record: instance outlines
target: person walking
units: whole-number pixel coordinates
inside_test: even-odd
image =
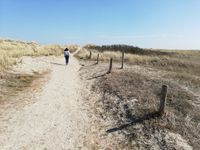
[[[64,55],[66,63],[66,65],[68,65],[69,59],[69,49],[67,47],[64,51]]]

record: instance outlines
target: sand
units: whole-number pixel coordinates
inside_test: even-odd
[[[85,112],[82,107],[82,100],[81,96],[80,91],[82,87],[79,77],[78,71],[80,67],[78,61],[72,56],[71,56],[69,65],[64,65],[64,58],[45,59],[41,58],[35,61],[34,58],[25,58],[29,60],[22,62],[21,67],[26,66],[31,67],[30,60],[34,61],[34,62],[33,65],[38,66],[44,62],[48,65],[52,72],[51,73],[47,83],[44,85],[40,91],[32,94],[31,99],[35,102],[25,105],[22,109],[8,110],[4,110],[8,112],[4,116],[0,118],[0,149],[4,150],[9,149],[76,149],[80,148],[84,149],[81,135],[85,134],[85,128],[87,125],[87,116]],[[29,66],[23,63],[29,62]]]

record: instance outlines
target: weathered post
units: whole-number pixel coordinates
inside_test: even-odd
[[[92,52],[90,51],[89,59],[91,59],[92,56]]]
[[[124,50],[122,50],[122,56],[121,60],[122,58],[121,63],[121,69],[123,69],[124,63]]]
[[[97,62],[96,62],[98,65],[99,61],[99,54],[97,54]]]
[[[111,73],[112,67],[112,58],[110,58],[110,63],[108,73]]]
[[[162,88],[160,100],[160,104],[159,111],[158,110],[159,115],[161,115],[162,116],[165,112],[165,104],[167,96],[168,88],[168,86],[166,85],[162,85]]]

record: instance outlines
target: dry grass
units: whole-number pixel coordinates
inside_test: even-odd
[[[59,45],[40,45],[36,43],[32,42],[26,42],[10,40],[0,40],[0,71],[1,71],[16,63],[16,61],[19,57],[24,56],[45,56],[54,55],[58,56],[62,54],[65,47],[63,45],[63,47]],[[75,45],[67,45],[67,46],[71,52],[73,52],[77,50],[79,46]]]
[[[111,118],[117,128],[122,125],[133,121],[134,125],[127,128],[122,133],[129,142],[123,145],[125,147],[129,147],[133,148],[138,144],[141,146],[139,147],[151,146],[152,143],[151,142],[155,140],[160,149],[166,148],[168,149],[172,148],[177,145],[170,145],[169,141],[165,139],[167,132],[178,133],[185,139],[189,141],[189,144],[193,146],[193,148],[198,149],[200,148],[199,137],[200,130],[197,128],[200,123],[200,114],[197,107],[193,104],[198,101],[196,97],[187,91],[176,85],[171,82],[166,81],[162,79],[154,79],[149,76],[142,75],[141,73],[135,73],[132,71],[124,71],[126,72],[118,71],[120,72],[115,72],[110,75],[105,76],[98,82],[96,87],[100,88],[100,91],[104,93],[102,97],[103,103],[101,103],[104,110],[102,114],[103,118]],[[165,117],[160,119],[158,118],[144,117],[154,113],[158,109],[158,105],[160,96],[161,86],[163,84],[167,84],[169,88],[167,107],[168,112]],[[151,144],[147,145],[140,144],[143,141],[147,141],[145,142]],[[159,135],[164,135],[158,139]],[[136,145],[132,145],[133,140]],[[139,127],[135,128],[139,123]],[[164,142],[162,146],[162,141]]]
[[[90,65],[94,62],[82,61],[84,64],[81,70],[81,74],[86,74],[84,79],[88,82],[92,84],[91,90],[96,93],[97,96],[102,95],[97,99],[92,101],[94,112],[99,118],[103,122],[111,121],[113,123],[102,130],[114,129],[108,131],[117,131],[107,134],[112,134],[112,136],[120,138],[118,145],[113,146],[114,149],[140,149],[189,149],[190,145],[195,149],[200,149],[199,137],[200,133],[199,127],[200,123],[199,102],[199,97],[185,87],[185,85],[181,82],[177,85],[177,77],[172,77],[171,72],[140,66],[135,66],[135,65],[127,67],[123,70],[116,69],[115,66],[111,74],[105,74],[108,68],[108,63],[101,63],[98,65]],[[168,84],[169,89],[166,108],[167,112],[162,118],[156,117],[155,113],[158,109],[160,97],[161,88],[163,84]],[[200,87],[200,83],[196,82],[196,86]],[[125,124],[126,128],[122,128]]]
[[[22,74],[6,73],[3,75],[1,75],[0,86],[1,87],[0,94],[0,103],[1,105],[5,103],[7,103],[11,101],[14,101],[16,96],[17,96],[25,90],[27,90],[34,87],[33,83],[34,81],[36,82],[38,81],[37,85],[38,88],[39,84],[38,83],[41,83],[39,80],[49,72],[46,71],[42,73],[38,73],[36,72],[33,74]]]
[[[178,50],[180,51],[174,50],[174,51],[170,50],[170,55],[148,55],[141,54],[143,55],[125,53],[125,64],[134,65],[138,65],[148,67],[150,67],[165,71],[170,72],[174,75],[171,76],[176,78],[179,77],[180,80],[187,80],[193,82],[199,82],[200,72],[200,51],[184,51]],[[92,50],[92,56],[91,60],[95,61],[97,57],[97,54],[100,54],[99,59],[101,61],[105,62],[109,61],[110,58],[113,58],[114,62],[120,62],[121,60],[121,52],[118,51],[114,52],[112,51],[108,51],[100,52],[96,50]],[[75,55],[80,59],[88,59],[89,53],[88,49],[83,49],[78,53]]]
[[[73,45],[68,45],[64,46],[67,47],[71,53],[73,53],[78,50],[79,46],[75,44],[71,44]]]
[[[94,113],[105,122],[110,121],[113,123],[108,131],[116,131],[111,136],[119,137],[123,136],[115,149],[121,148],[122,149],[191,149],[190,145],[194,149],[200,149],[200,132],[199,128],[200,124],[200,115],[199,111],[200,107],[199,103],[200,97],[200,51],[183,51],[171,50],[169,55],[145,55],[125,53],[125,69],[123,70],[116,69],[116,65],[120,67],[121,55],[120,51],[108,51],[100,52],[96,50],[92,50],[92,61],[96,61],[97,54],[100,54],[99,60],[102,61],[97,65],[90,65],[95,63],[89,61],[89,52],[87,49],[83,49],[75,56],[80,59],[88,61],[82,61],[83,63],[87,62],[82,68],[82,72],[86,72],[87,76],[91,76],[87,79],[93,81],[91,89],[97,95],[102,95],[98,100],[94,101]],[[166,106],[167,112],[163,118],[157,117],[156,112],[158,110],[161,88],[163,84],[167,84],[169,87],[167,102]],[[111,74],[106,74],[108,67],[108,60],[112,57],[114,61],[114,67]]]

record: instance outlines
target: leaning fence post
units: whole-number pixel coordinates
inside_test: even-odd
[[[92,56],[92,52],[90,51],[89,59],[91,59]]]
[[[112,67],[112,58],[110,58],[110,63],[108,73],[111,73]]]
[[[160,105],[158,113],[161,115],[163,115],[165,111],[165,104],[167,96],[168,86],[166,85],[162,85],[162,88],[160,100]]]
[[[122,56],[121,65],[121,69],[123,69],[124,63],[124,50],[122,50]]]
[[[99,62],[99,54],[97,54],[97,65]]]

